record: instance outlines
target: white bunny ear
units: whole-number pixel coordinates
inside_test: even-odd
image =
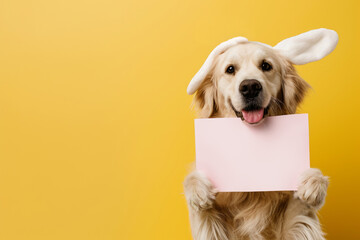
[[[277,44],[274,48],[278,50],[281,54],[289,59],[293,63],[297,65],[301,65],[322,59],[334,50],[337,44],[338,40],[338,35],[335,31],[322,28],[320,29],[312,30],[290,38],[284,40]]]
[[[229,48],[241,42],[245,42],[249,41],[246,38],[242,37],[236,37],[220,44],[211,52],[206,60],[200,69],[195,75],[190,82],[187,88],[187,93],[190,95],[196,92],[211,70],[215,57]]]

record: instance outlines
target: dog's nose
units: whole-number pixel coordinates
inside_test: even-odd
[[[245,80],[240,84],[239,89],[240,93],[246,98],[253,98],[257,97],[262,90],[262,86],[260,82],[254,79],[247,79],[249,80]]]

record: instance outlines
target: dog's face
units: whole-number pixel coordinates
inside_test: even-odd
[[[300,103],[308,87],[307,83],[299,77],[291,63],[273,49],[256,42],[244,42],[236,45],[230,48],[216,56],[207,77],[199,88],[195,98],[195,102],[201,110],[201,117],[239,117],[246,122],[252,124],[258,124],[267,116],[294,113],[298,104]]]
[[[215,85],[218,97],[224,98],[224,103],[221,107],[229,110],[233,110],[236,115],[251,124],[258,123],[269,114],[270,104],[281,104],[283,100],[282,92],[283,74],[285,70],[284,61],[274,50],[258,43],[248,42],[241,43],[228,49],[223,53],[218,56],[213,67],[214,68],[212,78],[213,84]]]
[[[302,100],[309,86],[296,72],[293,64],[304,64],[321,59],[333,51],[338,41],[338,37],[335,31],[324,29],[317,29],[283,40],[274,47],[256,42],[251,42],[242,37],[234,38],[220,44],[212,51],[201,68],[191,81],[186,92],[190,94],[196,93],[194,100],[200,111],[200,117],[238,117],[250,124],[258,124],[267,116],[294,113],[298,105]]]

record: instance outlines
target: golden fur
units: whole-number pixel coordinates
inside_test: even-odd
[[[302,175],[300,185],[297,192],[250,192],[228,193],[224,192],[218,193],[214,190],[209,180],[202,173],[195,170],[188,175],[184,182],[185,194],[189,209],[191,226],[193,238],[197,240],[232,240],[236,239],[249,240],[273,239],[290,240],[321,240],[325,238],[316,215],[317,210],[324,204],[328,183],[328,179],[318,169],[310,169]],[[286,59],[269,48],[256,43],[244,43],[229,49],[218,56],[210,72],[198,90],[194,102],[199,112],[199,117],[205,118],[212,117],[236,117],[234,110],[230,106],[229,102],[233,102],[236,107],[241,106],[241,102],[237,102],[238,83],[247,78],[257,78],[264,86],[264,95],[269,103],[269,115],[278,115],[295,113],[297,106],[302,100],[309,86],[296,72],[292,64]],[[224,75],[223,70],[227,65],[229,61],[243,71],[233,76]],[[273,66],[272,72],[262,73],[257,67],[258,62],[263,59],[270,61]]]

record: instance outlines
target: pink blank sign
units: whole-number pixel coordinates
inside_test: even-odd
[[[296,114],[271,117],[266,118],[263,123],[257,126],[252,126],[245,123],[240,118],[227,118],[195,119],[196,166],[197,169],[205,173],[212,182],[218,191],[225,192],[282,191],[292,191],[297,189],[298,178],[301,173],[310,167],[309,153],[309,141],[308,118],[308,114]]]

